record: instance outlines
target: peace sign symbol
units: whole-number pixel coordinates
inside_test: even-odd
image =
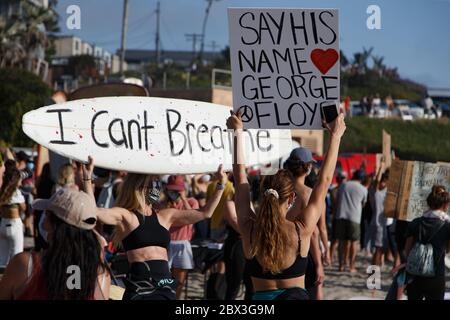
[[[239,107],[238,111],[241,115],[241,118],[243,122],[249,122],[252,120],[253,116],[253,111],[251,107],[247,105],[246,105]]]

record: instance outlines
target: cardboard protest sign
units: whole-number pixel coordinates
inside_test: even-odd
[[[386,198],[384,203],[386,216],[409,221],[421,216],[424,212],[428,210],[426,199],[433,185],[444,185],[450,192],[450,166],[445,164],[427,163],[415,161],[408,161],[394,160],[390,169],[390,175],[387,187],[388,188]]]
[[[418,162],[414,162],[411,187],[406,217],[402,216],[404,218],[409,221],[422,215],[427,210],[429,210],[426,200],[427,197],[431,191],[433,185],[443,185],[450,192],[450,166],[431,163]]]
[[[384,130],[382,132],[382,151],[385,161],[385,167],[388,168],[391,166],[392,162],[391,143],[391,135],[389,134]]]
[[[411,184],[412,171],[414,162],[410,161],[394,160],[390,166],[389,179],[387,185],[387,192],[384,207],[385,216],[393,218],[398,218],[400,214],[406,212],[408,203]]]
[[[230,8],[228,12],[229,20],[230,48],[232,74],[233,102],[235,111],[240,110],[246,128],[322,129],[321,107],[337,107],[340,96],[340,80],[338,10],[332,9],[262,9]]]
[[[224,170],[232,170],[233,131],[226,129],[226,120],[229,116],[230,108],[225,106],[210,103],[178,99],[139,97],[102,97],[91,99],[82,99],[40,108],[26,113],[22,120],[23,131],[32,139],[50,150],[53,154],[84,162],[90,155],[94,156],[96,165],[103,168],[140,173],[159,174],[182,174],[214,172],[220,164],[224,164]],[[248,129],[243,132],[245,161],[248,166],[271,162],[280,158],[291,151],[292,138],[289,130]],[[62,161],[51,161],[58,165]]]

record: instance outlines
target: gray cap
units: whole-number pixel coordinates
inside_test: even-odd
[[[90,230],[94,229],[97,218],[96,215],[96,204],[93,197],[84,192],[68,188],[62,188],[55,193],[50,199],[36,199],[32,205],[33,209],[42,210],[48,210],[50,211],[65,222],[81,229]]]
[[[311,162],[316,162],[313,157],[311,151],[306,148],[300,147],[293,149],[290,154],[289,159],[297,159],[304,163]]]

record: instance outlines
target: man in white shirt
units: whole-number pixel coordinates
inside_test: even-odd
[[[353,173],[352,180],[345,182],[340,186],[338,194],[336,218],[336,232],[339,242],[339,271],[344,271],[348,261],[350,265],[350,272],[356,272],[355,264],[357,249],[357,243],[360,238],[360,225],[363,206],[367,200],[368,191],[361,183],[364,178],[364,173],[360,170],[358,170]]]

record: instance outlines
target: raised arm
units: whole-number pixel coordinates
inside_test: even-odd
[[[372,183],[371,186],[373,188],[377,190],[379,186],[380,180],[381,182],[382,174],[383,174],[385,167],[384,169],[385,164],[384,155],[381,159],[380,164],[380,166],[376,174],[375,178]]]
[[[222,165],[220,165],[216,174],[216,178],[218,182],[215,192],[202,209],[194,210],[188,210],[166,209],[162,210],[162,215],[167,215],[171,226],[181,226],[195,223],[204,219],[211,218],[213,214],[221,199],[227,178]]]
[[[236,206],[233,200],[230,199],[225,202],[224,218],[227,223],[237,232],[240,233],[237,217],[236,210]]]
[[[241,115],[230,111],[231,115],[228,119],[227,124],[228,129],[233,130],[234,141],[233,158],[233,171],[235,186],[235,202],[239,204],[236,208],[237,218],[239,227],[242,231],[246,223],[254,213],[251,207],[250,188],[245,169],[245,164],[243,142],[243,125]]]
[[[128,213],[127,209],[117,207],[111,208],[97,208],[96,214],[98,219],[101,223],[112,225],[116,225],[120,224],[123,220],[124,215]],[[92,184],[92,175],[94,167],[94,162],[93,158],[89,156],[87,164],[82,164],[83,178],[83,190],[95,200],[94,192]]]
[[[328,130],[330,134],[330,139],[324,162],[319,174],[318,180],[312,192],[309,202],[302,215],[298,218],[305,228],[307,233],[312,234],[322,213],[325,209],[325,198],[332,180],[337,160],[341,138],[344,133],[346,128],[344,120],[344,116],[342,113],[329,125],[324,123],[324,125]]]

